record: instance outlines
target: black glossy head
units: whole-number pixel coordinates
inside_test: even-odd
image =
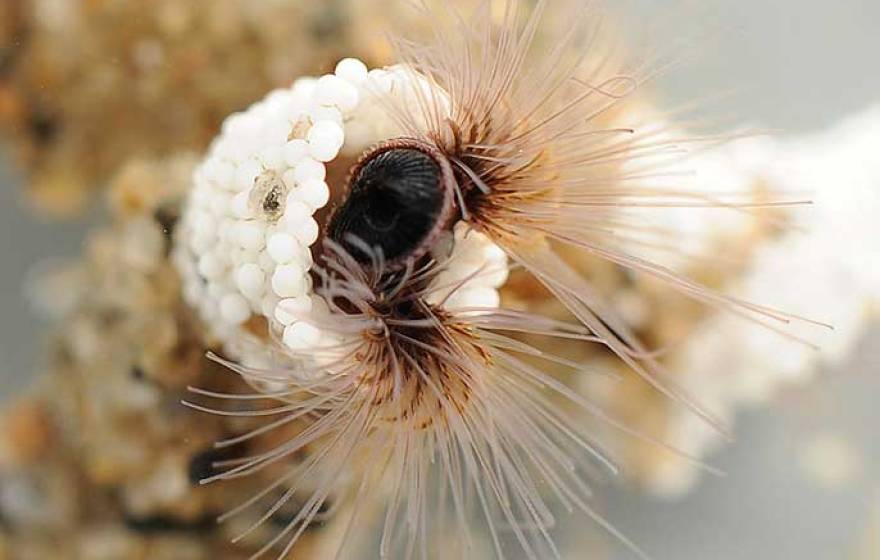
[[[430,243],[448,223],[452,205],[450,184],[451,172],[447,161],[426,149],[400,143],[392,145],[381,146],[366,156],[353,172],[347,198],[335,211],[329,223],[328,236],[344,247],[358,260],[366,262],[370,259],[351,239],[355,238],[367,246],[380,249],[387,262],[392,263],[422,256],[430,249]]]

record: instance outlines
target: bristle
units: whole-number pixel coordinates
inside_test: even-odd
[[[471,534],[474,517],[480,519],[497,558],[513,546],[533,560],[560,556],[552,537],[556,506],[588,515],[642,557],[642,553],[594,512],[586,477],[595,469],[616,473],[613,458],[566,415],[560,400],[629,435],[648,440],[536,364],[547,363],[584,374],[583,366],[525,341],[546,338],[606,346],[657,391],[682,404],[722,432],[725,427],[671,380],[656,357],[567,259],[572,252],[653,276],[698,301],[766,323],[800,319],[725,296],[626,251],[624,241],[676,250],[664,231],[619,212],[640,208],[722,208],[738,212],[779,204],[650,185],[655,180],[676,181],[677,168],[669,168],[694,148],[719,143],[720,137],[686,138],[665,125],[645,124],[637,113],[628,118],[624,105],[665,62],[663,57],[626,64],[615,44],[604,39],[601,21],[590,5],[573,1],[563,28],[541,27],[551,2],[539,0],[530,11],[518,0],[506,0],[497,13],[486,0],[469,16],[444,5],[435,12],[421,5],[433,27],[433,44],[395,41],[403,65],[379,73],[406,73],[411,79],[390,82],[407,92],[374,93],[406,136],[396,140],[429,147],[452,173],[459,224],[417,216],[418,234],[388,244],[380,233],[366,241],[354,235],[362,205],[316,249],[314,294],[327,310],[308,316],[308,324],[321,332],[320,344],[278,345],[278,359],[261,368],[227,361],[221,362],[279,403],[265,408],[227,412],[195,403],[194,408],[220,414],[269,416],[269,423],[220,443],[221,447],[252,442],[278,428],[294,429],[294,435],[275,447],[222,465],[226,470],[208,480],[238,478],[266,468],[283,470],[277,481],[223,518],[264,504],[280,487],[285,490],[242,535],[242,539],[296,496],[307,495],[297,516],[253,557],[276,551],[284,558],[331,495],[350,505],[341,546],[351,543],[350,533],[364,528],[357,517],[362,510],[384,508],[380,557],[427,558],[443,528],[458,536],[457,549],[472,555],[478,544]],[[499,308],[496,289],[506,278],[509,260],[539,281],[580,322],[576,324]],[[489,245],[503,260],[460,266],[439,247],[445,238],[463,253],[468,237],[483,250]],[[554,32],[551,49],[535,49],[536,36]],[[258,394],[233,399],[237,408],[258,398]],[[301,453],[306,458],[287,471],[287,459]],[[226,399],[228,395],[199,391],[201,398]],[[430,193],[436,183],[434,171],[422,186]],[[505,543],[501,533],[511,534],[516,544]]]
[[[799,201],[745,201],[650,186],[651,182],[671,173],[689,153],[738,136],[687,137],[662,124],[643,123],[637,112],[627,118],[625,105],[644,82],[660,71],[664,57],[629,64],[611,47],[597,39],[603,31],[591,7],[570,3],[570,27],[560,30],[553,50],[534,48],[534,37],[549,3],[540,0],[524,19],[521,2],[505,1],[499,19],[490,17],[488,2],[471,17],[458,15],[449,7],[434,15],[436,44],[426,46],[397,41],[399,55],[408,66],[446,94],[439,107],[436,94],[422,95],[418,104],[395,108],[394,114],[409,135],[435,142],[457,168],[462,201],[461,217],[508,252],[512,258],[544,284],[577,318],[655,388],[685,405],[721,430],[725,429],[694,400],[675,388],[628,328],[595,294],[587,279],[579,276],[554,248],[564,246],[588,258],[602,259],[663,281],[672,288],[711,307],[729,311],[775,330],[796,318],[782,312],[728,297],[620,248],[622,239],[675,250],[674,241],[634,220],[622,217],[619,210],[649,207],[682,208],[722,208],[739,211],[803,203]]]
[[[319,377],[308,381],[289,376],[286,388],[272,394],[286,404],[253,411],[238,410],[227,414],[280,416],[270,423],[220,445],[240,444],[311,415],[296,435],[275,448],[223,464],[226,470],[212,479],[238,478],[281,463],[308,447],[307,459],[279,477],[277,481],[222,518],[226,520],[258,505],[279,488],[286,489],[242,534],[243,539],[306,487],[312,490],[299,515],[254,557],[280,549],[282,559],[330,495],[352,499],[356,508],[378,503],[387,504],[381,547],[383,556],[427,558],[428,540],[451,519],[467,544],[474,514],[483,519],[498,558],[506,554],[500,531],[510,532],[528,558],[558,557],[550,531],[554,518],[549,500],[593,516],[585,475],[589,462],[616,473],[613,463],[603,450],[558,410],[550,394],[563,387],[549,388],[539,370],[516,357],[517,353],[566,363],[504,335],[504,331],[596,341],[581,327],[519,312],[471,309],[456,313],[424,303],[423,292],[444,269],[438,263],[410,272],[405,289],[387,290],[403,280],[357,263],[329,240],[322,269],[326,280],[317,290],[340,310],[329,323],[341,326],[337,336],[356,339],[352,347]],[[236,367],[251,379],[278,378],[278,370]],[[227,399],[227,395],[198,390],[202,398]],[[436,514],[442,503],[452,516]],[[550,492],[538,491],[538,479]],[[350,330],[353,321],[362,330]]]

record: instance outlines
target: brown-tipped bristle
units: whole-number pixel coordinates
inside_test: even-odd
[[[398,52],[404,63],[445,94],[420,93],[415,108],[402,106],[391,112],[408,134],[436,143],[453,164],[466,202],[461,217],[504,249],[512,260],[535,276],[576,319],[603,340],[609,349],[661,394],[680,402],[721,431],[721,423],[675,385],[635,331],[603,298],[591,279],[578,272],[576,263],[594,258],[657,280],[704,305],[736,313],[775,330],[801,318],[720,294],[710,287],[640,257],[640,252],[653,244],[675,247],[680,240],[667,229],[657,228],[636,212],[645,208],[721,208],[747,211],[773,203],[724,199],[710,195],[711,190],[681,189],[670,177],[687,171],[682,165],[688,150],[707,147],[738,135],[694,137],[642,110],[636,102],[639,88],[668,64],[668,53],[641,59],[622,56],[614,41],[603,41],[604,32],[592,7],[574,2],[565,4],[571,14],[558,28],[542,29],[552,3],[543,0],[527,11],[521,2],[509,0],[496,10],[487,2],[471,14],[458,14],[454,7],[438,8],[430,43],[397,41]],[[558,37],[551,47],[536,48],[535,37],[544,31]]]
[[[406,422],[418,429],[426,429],[436,422],[447,423],[447,409],[451,407],[460,414],[471,398],[472,387],[492,370],[491,356],[472,327],[438,309],[407,309],[406,318],[398,317],[394,319],[418,321],[433,317],[443,326],[437,329],[413,328],[402,325],[393,326],[381,336],[365,335],[375,350],[354,358],[362,360],[371,355],[372,364],[363,363],[362,389],[380,411],[379,416],[386,423]],[[449,359],[440,358],[445,354]]]

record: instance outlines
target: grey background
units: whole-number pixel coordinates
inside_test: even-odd
[[[880,450],[877,434],[880,416],[874,401],[880,390],[880,330],[865,338],[858,353],[849,363],[827,372],[812,386],[790,389],[772,408],[743,412],[738,419],[737,442],[710,460],[729,474],[726,478],[706,478],[695,492],[676,502],[659,501],[622,488],[607,488],[603,498],[608,519],[658,560],[765,559],[833,560],[854,558],[856,543],[869,529],[869,509],[880,507]],[[713,113],[735,115],[791,134],[816,130],[846,115],[880,101],[880,3],[876,0],[734,0],[701,3],[698,12],[661,29],[658,39],[678,40],[685,28],[712,40],[696,59],[659,80],[659,94],[671,102],[734,89],[737,95],[711,105]],[[75,255],[94,216],[74,224],[41,223],[28,214],[18,197],[16,173],[0,159],[0,393],[5,397],[22,389],[40,368],[40,350],[47,328],[30,312],[22,297],[27,270],[42,258]],[[821,431],[835,431],[854,440],[863,459],[863,473],[852,486],[826,491],[808,483],[796,468],[796,443]],[[613,4],[627,15],[632,28],[669,8],[669,2],[627,0]],[[633,557],[610,544],[613,558]]]

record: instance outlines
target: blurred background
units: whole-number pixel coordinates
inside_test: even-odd
[[[613,483],[602,489],[601,501],[608,520],[656,559],[702,560],[765,559],[831,560],[880,558],[880,408],[880,328],[872,328],[849,357],[805,384],[788,387],[770,406],[741,410],[736,420],[736,441],[707,460],[727,473],[727,477],[705,477],[691,493],[672,499],[652,497]],[[659,79],[657,90],[661,103],[678,103],[718,91],[735,93],[711,104],[711,111],[776,130],[781,137],[818,132],[840,120],[880,102],[880,72],[876,72],[880,40],[880,2],[873,0],[773,0],[742,0],[701,4],[698,19],[680,23],[690,31],[703,29],[710,40],[704,53]],[[5,400],[29,385],[45,364],[43,354],[48,326],[24,297],[34,267],[79,254],[86,231],[104,216],[98,203],[78,217],[57,221],[34,215],[21,195],[23,176],[6,151],[0,153],[0,396]],[[628,0],[615,4],[625,28],[637,29],[667,8],[665,1]],[[611,542],[604,545],[613,558],[630,558],[631,554]],[[676,25],[660,27],[660,40],[678,40]],[[580,538],[608,542],[603,535],[591,533]]]

